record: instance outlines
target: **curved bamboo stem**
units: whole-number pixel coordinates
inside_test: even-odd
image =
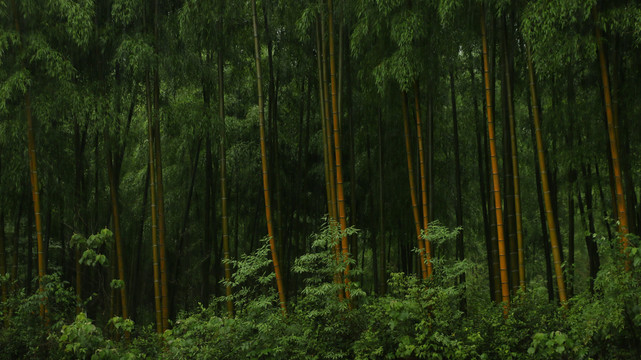
[[[629,233],[628,220],[624,196],[621,170],[618,152],[618,133],[616,127],[615,120],[613,116],[611,95],[604,47],[602,37],[602,33],[598,23],[598,13],[595,7],[593,13],[595,24],[596,38],[598,50],[605,105],[610,151],[616,192],[615,196],[616,200],[616,206],[619,223],[619,231],[621,234],[620,241],[624,251],[629,245],[629,240],[626,235]],[[626,268],[630,266],[626,262]]]
[[[540,110],[538,106],[538,102],[534,80],[534,72],[530,49],[526,43],[526,49],[527,57],[531,99],[535,130],[539,168],[544,199],[546,218],[553,255],[555,272],[560,300],[563,307],[567,306],[567,298],[565,285],[561,263],[561,257],[557,232],[550,191],[549,182],[545,159],[541,128]]]
[[[426,177],[425,160],[422,131],[422,127],[420,115],[419,94],[419,87],[417,81],[414,82],[415,114],[416,118],[417,138],[419,153],[419,162],[421,185],[421,195],[423,215],[423,224],[421,237],[422,237],[424,243],[427,278],[432,277],[433,268],[431,260],[431,245],[427,237],[429,220],[428,193]]]
[[[338,107],[336,74],[334,37],[333,24],[333,13],[332,0],[328,0],[329,57],[330,65],[330,71],[331,89],[333,124],[334,147],[336,174],[336,185],[338,210],[340,229],[344,232],[347,226],[346,219],[342,168],[340,133]],[[350,298],[348,274],[349,276],[350,267],[348,262],[349,254],[348,241],[347,236],[343,233],[341,242],[343,258],[345,262],[344,279],[346,286],[345,293],[346,299]]]
[[[416,193],[415,175],[414,171],[412,155],[409,123],[408,114],[407,93],[402,91],[402,110],[404,129],[405,147],[408,166],[408,173],[414,222],[416,231],[418,246],[420,251],[421,273],[423,279],[427,279],[428,275],[427,270],[427,265],[425,261],[425,243],[421,235],[421,229],[417,198]]]
[[[257,86],[259,113],[260,143],[263,186],[266,220],[267,224],[270,247],[279,297],[281,310],[285,315],[287,310],[283,283],[280,270],[280,265],[278,259],[273,231],[273,223],[271,209],[269,182],[267,163],[265,134],[264,117],[264,103],[262,85],[261,69],[260,64],[260,51],[257,26],[257,21],[256,0],[251,0],[252,9],[253,31],[257,80]]]

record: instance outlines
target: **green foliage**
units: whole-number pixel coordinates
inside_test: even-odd
[[[98,233],[89,236],[89,238],[86,238],[79,234],[74,234],[69,243],[70,247],[84,250],[80,259],[79,262],[84,265],[91,266],[101,265],[102,266],[110,266],[106,255],[99,253],[98,251],[105,246],[110,246],[113,242],[113,234],[109,229],[105,228]]]
[[[62,328],[63,324],[73,318],[76,304],[75,293],[68,283],[62,281],[59,274],[55,274],[44,276],[44,291],[33,294],[25,294],[24,289],[14,292],[2,306],[3,312],[0,320],[5,325],[0,334],[0,346],[3,350],[0,354],[0,359],[12,359],[33,357],[38,358],[57,357],[57,347],[54,341],[49,336]],[[47,305],[47,318],[46,323],[40,316],[39,306],[43,303]]]
[[[629,247],[625,254],[620,252],[617,240],[600,239],[600,253],[605,262],[596,280],[594,293],[584,292],[573,297],[565,309],[547,301],[547,291],[541,283],[533,282],[526,293],[520,292],[513,297],[509,313],[504,318],[501,305],[473,300],[479,290],[458,281],[460,274],[478,271],[469,261],[455,262],[434,258],[435,276],[426,282],[413,275],[394,273],[389,275],[388,294],[378,296],[361,291],[357,283],[350,283],[353,309],[336,295],[346,286],[335,281],[334,275],[344,269],[345,263],[337,260],[334,250],[343,234],[335,225],[325,224],[318,233],[312,235],[312,251],[296,259],[293,272],[304,278],[305,286],[289,300],[289,313],[284,317],[278,306],[274,290],[268,239],[253,253],[231,263],[234,267],[233,285],[236,317],[231,318],[217,305],[226,301],[225,297],[218,298],[209,306],[200,305],[194,312],[180,314],[172,329],[167,331],[159,338],[151,326],[135,328],[133,321],[114,316],[102,328],[82,312],[74,316],[76,301],[73,290],[56,275],[46,277],[44,293],[27,296],[22,292],[13,295],[3,307],[2,319],[7,325],[0,334],[1,358],[37,357],[99,359],[169,358],[220,359],[258,358],[279,359],[478,359],[577,359],[618,357],[636,358],[637,335],[641,330],[641,254],[638,247]],[[457,232],[433,222],[427,235],[435,246],[440,246],[455,238]],[[75,235],[72,245],[104,243],[110,236],[107,230],[91,240]],[[43,326],[38,307],[45,300],[49,309],[49,326]],[[344,234],[354,235],[357,231],[350,227]],[[467,307],[460,301],[464,297],[469,299]],[[625,271],[625,259],[629,259],[629,270]],[[630,235],[633,245],[638,240]]]

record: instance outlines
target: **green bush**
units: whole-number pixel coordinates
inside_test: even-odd
[[[346,264],[335,256],[334,247],[343,235],[335,226],[327,225],[314,235],[312,251],[296,259],[292,270],[304,279],[306,285],[289,302],[286,317],[279,309],[267,239],[254,253],[232,262],[234,272],[231,282],[235,314],[232,319],[220,304],[229,300],[224,296],[216,299],[208,306],[201,305],[194,311],[179,314],[173,328],[160,335],[156,334],[153,326],[134,326],[132,321],[114,317],[102,329],[83,313],[75,315],[76,299],[72,289],[56,275],[46,277],[44,293],[29,296],[17,291],[3,306],[2,320],[7,324],[0,333],[0,358],[133,359],[139,358],[188,359],[584,359],[639,358],[641,323],[641,251],[631,246],[624,255],[614,241],[600,240],[602,266],[595,281],[593,294],[588,291],[575,295],[565,308],[547,301],[547,288],[538,280],[531,281],[527,292],[520,292],[512,298],[508,314],[503,314],[503,305],[490,302],[481,296],[483,277],[468,276],[465,285],[458,281],[462,273],[474,275],[480,267],[468,261],[449,261],[433,258],[435,274],[428,282],[404,273],[390,273],[386,295],[365,294],[354,281],[348,285],[353,304],[337,296],[347,288],[344,283],[335,281],[335,274],[343,272]],[[456,233],[435,225],[430,240],[436,245],[453,239]],[[49,313],[47,325],[39,316],[39,305],[46,300]],[[360,269],[352,269],[352,275],[358,275]]]

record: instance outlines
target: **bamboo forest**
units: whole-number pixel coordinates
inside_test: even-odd
[[[641,172],[641,1],[629,0],[0,0],[0,359],[641,359]]]

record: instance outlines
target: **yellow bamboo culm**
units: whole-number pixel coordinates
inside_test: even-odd
[[[531,99],[535,129],[535,133],[540,174],[543,192],[546,218],[554,262],[555,273],[560,301],[563,306],[567,307],[567,298],[565,285],[561,263],[561,255],[555,220],[550,192],[549,181],[546,166],[541,129],[540,110],[538,106],[538,102],[534,80],[534,70],[529,46],[526,43],[526,48],[530,87]]]
[[[598,51],[605,106],[608,132],[608,136],[610,141],[610,154],[612,162],[616,194],[615,200],[619,225],[620,241],[623,252],[630,245],[628,237],[629,228],[623,189],[623,184],[619,157],[618,152],[618,136],[613,115],[610,87],[606,59],[601,30],[598,23],[598,11],[594,7],[593,13]],[[626,260],[626,269],[629,270],[630,262]]]
[[[425,242],[421,235],[421,226],[418,207],[418,202],[416,194],[416,186],[414,177],[415,175],[413,165],[410,135],[408,112],[407,96],[406,92],[402,92],[402,109],[406,154],[408,166],[408,173],[411,197],[413,215],[418,245],[420,251],[421,273],[424,280],[428,278],[427,265],[425,259]]]
[[[278,259],[273,231],[273,224],[271,210],[268,170],[266,151],[265,131],[264,120],[264,103],[262,87],[262,83],[260,61],[260,50],[258,37],[256,1],[252,0],[251,4],[252,8],[253,31],[255,54],[255,62],[256,66],[259,115],[260,142],[261,154],[261,162],[263,185],[263,189],[265,205],[265,211],[270,247],[279,297],[281,310],[285,316],[287,309],[283,283],[280,270],[280,265]]]
[[[480,14],[481,20],[482,43],[483,51],[483,62],[488,128],[492,175],[492,190],[494,197],[497,228],[497,237],[499,256],[500,275],[501,287],[501,297],[504,304],[504,313],[507,314],[510,300],[508,274],[502,210],[501,203],[500,184],[495,136],[495,128],[493,119],[492,96],[490,82],[487,40],[484,9],[482,4]]]

